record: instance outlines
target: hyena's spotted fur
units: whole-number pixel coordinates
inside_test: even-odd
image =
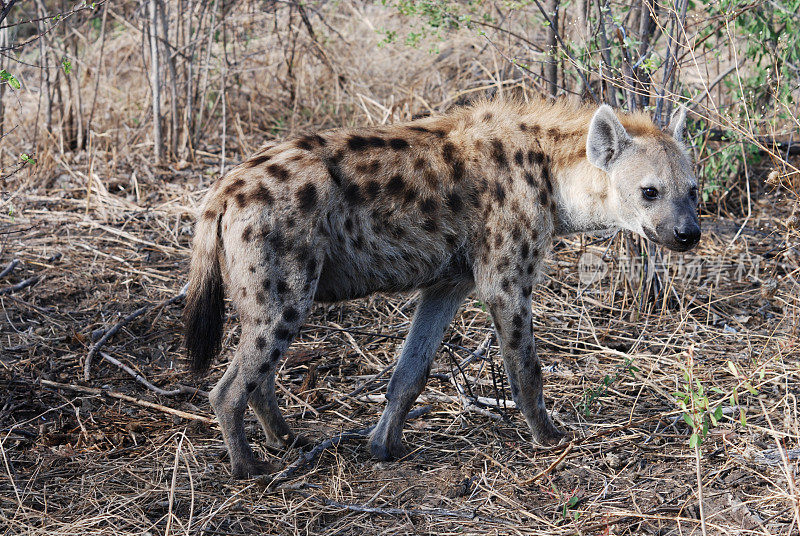
[[[693,225],[696,221],[692,171],[680,141],[656,128],[646,115],[617,116],[606,106],[598,110],[556,102],[530,104],[483,103],[442,116],[392,126],[322,132],[266,146],[214,185],[205,199],[196,231],[186,312],[188,350],[196,370],[205,370],[220,348],[223,319],[223,284],[236,307],[242,324],[241,341],[233,359],[211,396],[237,478],[269,471],[269,466],[256,460],[244,434],[243,417],[248,403],[259,418],[271,447],[289,444],[295,439],[279,411],[273,386],[277,364],[306,318],[314,301],[344,301],[377,292],[421,290],[419,305],[388,388],[386,408],[372,436],[371,451],[379,460],[402,456],[401,434],[406,414],[423,388],[442,335],[465,297],[472,291],[488,306],[498,334],[512,393],[537,442],[548,443],[561,437],[547,415],[542,394],[542,376],[532,334],[531,290],[554,236],[571,232],[624,227],[644,234],[678,250],[696,243]],[[663,199],[632,211],[627,196],[640,195],[647,181],[658,183]],[[673,131],[683,130],[682,115]]]

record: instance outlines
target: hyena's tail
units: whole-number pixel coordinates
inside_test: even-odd
[[[196,372],[206,372],[220,350],[223,332],[224,316],[224,291],[220,263],[220,239],[218,231],[222,212],[216,210],[212,195],[210,193],[204,203],[196,226],[191,259],[189,283],[184,310],[185,342],[192,369]]]

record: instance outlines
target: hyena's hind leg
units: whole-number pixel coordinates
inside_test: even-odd
[[[409,333],[402,347],[401,353],[387,390],[387,406],[371,436],[370,450],[373,456],[380,460],[389,460],[403,457],[406,451],[402,444],[402,429],[409,411],[426,384],[430,369],[436,352],[442,340],[445,331],[463,301],[473,286],[472,280],[450,286],[424,289],[421,293],[417,309],[414,315]]]
[[[270,259],[265,266],[250,264],[246,255],[236,265],[230,264],[231,291],[241,319],[242,331],[240,342],[232,362],[220,381],[211,392],[210,400],[217,416],[229,454],[234,478],[245,478],[273,471],[271,465],[257,460],[246,438],[244,424],[244,413],[249,402],[261,422],[271,446],[278,446],[294,439],[291,431],[280,413],[274,391],[274,377],[279,361],[305,320],[311,308],[318,278],[320,263],[313,248],[300,246],[291,253]],[[265,251],[257,256],[261,259],[270,252]]]

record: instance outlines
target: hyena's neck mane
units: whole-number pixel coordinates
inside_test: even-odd
[[[612,206],[614,197],[610,193],[610,177],[606,172],[588,163],[586,151],[586,144],[590,122],[598,107],[593,105],[580,105],[561,100],[556,101],[538,101],[518,106],[516,111],[520,119],[518,128],[528,135],[530,145],[541,150],[549,163],[557,209],[555,231],[558,235],[616,229],[617,224],[614,218],[616,207]],[[657,136],[662,133],[645,113],[624,114],[619,112],[618,117],[631,136]]]

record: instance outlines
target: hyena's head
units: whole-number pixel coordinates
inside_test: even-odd
[[[590,124],[587,141],[587,159],[594,165],[606,171],[610,179],[610,200],[617,213],[615,218],[619,227],[633,231],[675,251],[687,251],[698,243],[701,233],[697,212],[698,198],[697,181],[692,171],[692,162],[682,142],[684,133],[686,112],[683,107],[674,115],[666,133],[653,128],[629,133],[609,106],[603,105],[595,113]]]

